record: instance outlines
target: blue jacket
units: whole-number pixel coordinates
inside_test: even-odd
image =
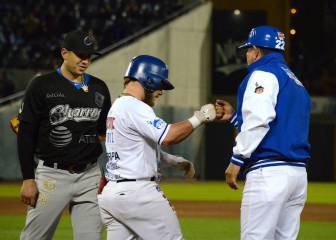
[[[236,138],[236,145],[233,149],[233,155],[230,161],[235,164],[240,166],[251,167],[256,165],[256,162],[266,164],[276,164],[283,165],[284,161],[287,165],[304,165],[306,161],[310,158],[310,145],[308,141],[311,105],[309,96],[306,90],[285,62],[282,54],[278,53],[270,53],[247,67],[249,72],[242,82],[239,88],[236,114],[232,117],[231,121],[237,128],[239,133]]]

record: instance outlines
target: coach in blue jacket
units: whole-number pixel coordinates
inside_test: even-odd
[[[306,162],[310,157],[310,146],[308,142],[310,115],[310,97],[302,84],[286,64],[283,54],[285,50],[285,37],[283,33],[271,26],[261,26],[251,29],[246,43],[238,48],[247,49],[246,56],[248,67],[248,73],[241,83],[238,91],[237,108],[235,112],[229,103],[223,100],[216,100],[217,119],[231,122],[237,128],[238,133],[229,166],[226,170],[226,182],[233,189],[238,189],[237,179],[238,173],[242,170],[246,178],[241,207],[241,239],[246,240],[255,239],[259,240],[266,239],[296,239],[300,224],[300,216],[306,200],[307,188]]]

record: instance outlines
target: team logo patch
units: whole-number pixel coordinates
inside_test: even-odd
[[[256,31],[254,27],[250,32],[249,34],[249,38],[254,37],[256,35]]]
[[[49,178],[47,178],[47,179],[43,181],[43,185],[44,189],[48,192],[54,192],[56,188],[56,180]]]
[[[94,42],[94,37],[91,35],[89,35],[84,38],[83,43],[87,46],[91,46]]]
[[[165,122],[163,120],[159,119],[155,119],[152,121],[148,121],[148,123],[155,127],[155,128],[160,129],[164,127],[165,126]]]
[[[88,86],[88,85],[83,84],[81,87],[81,88],[84,92],[88,92],[89,91]]]
[[[104,95],[100,94],[99,92],[95,92],[95,102],[98,107],[102,107],[104,102]]]
[[[286,40],[285,39],[285,34],[281,32],[278,32],[278,39],[282,41]]]
[[[258,83],[254,84],[256,85],[255,90],[254,92],[258,94],[259,94],[263,93],[264,89],[264,87],[258,84]]]

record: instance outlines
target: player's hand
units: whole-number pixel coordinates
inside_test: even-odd
[[[216,119],[222,120],[225,121],[229,120],[232,116],[234,112],[234,109],[229,102],[222,100],[218,99],[215,104],[216,114]]]
[[[226,182],[232,189],[237,190],[239,187],[237,183],[237,177],[239,173],[240,169],[240,166],[236,165],[232,163],[230,163],[225,172],[226,178]]]
[[[100,142],[105,142],[106,136],[102,134],[100,134],[99,133],[98,138]]]
[[[21,200],[24,204],[32,206],[34,208],[35,208],[38,198],[39,192],[36,183],[34,179],[26,179],[25,181],[24,179],[21,189]]]
[[[195,174],[195,169],[193,163],[187,160],[182,157],[178,157],[179,159],[177,163],[176,168],[180,170],[185,171],[185,177],[188,178],[193,178]]]
[[[103,189],[107,183],[107,181],[105,177],[106,176],[101,176],[98,188],[98,193],[96,194],[101,194],[103,190]]]
[[[166,166],[173,166],[176,168],[185,172],[185,177],[190,178],[194,177],[195,173],[195,169],[193,163],[180,156],[176,156],[171,154],[169,154],[161,150],[160,153],[160,158],[163,168],[166,164]]]
[[[203,105],[200,110],[195,112],[194,114],[201,123],[213,121],[216,117],[216,113],[215,106],[212,104],[205,104],[207,105]]]

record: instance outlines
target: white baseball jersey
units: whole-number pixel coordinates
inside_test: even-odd
[[[106,166],[106,178],[110,181],[121,179],[137,179],[150,178],[157,175],[160,149],[160,145],[168,132],[171,126],[164,121],[156,116],[152,108],[143,102],[131,96],[122,96],[115,100],[108,114],[107,121],[106,141],[105,142],[108,159]]]

